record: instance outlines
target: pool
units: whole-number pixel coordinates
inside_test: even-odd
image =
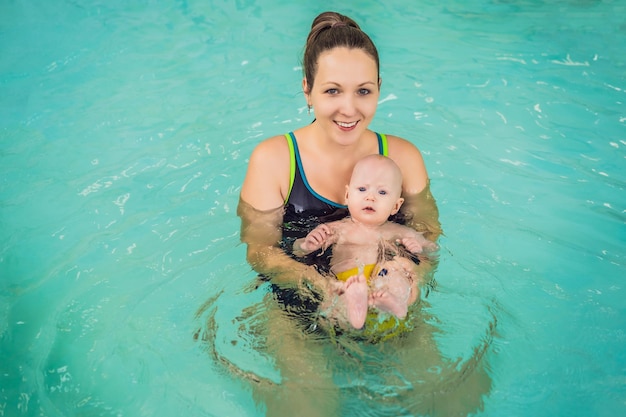
[[[235,210],[248,155],[260,139],[289,131],[309,121],[301,92],[299,59],[312,17],[334,5],[299,6],[283,0],[269,2],[239,1],[104,2],[75,0],[47,2],[9,1],[0,5],[0,253],[0,415],[53,416],[260,416],[257,387],[280,383],[265,325],[272,308],[266,288],[246,263]],[[626,5],[619,1],[472,1],[445,2],[372,2],[365,7],[349,0],[338,10],[354,17],[375,41],[381,53],[382,94],[373,129],[412,139],[424,154],[445,233],[434,287],[423,304],[418,335],[430,338],[422,345],[392,341],[373,346],[330,342],[311,334],[303,349],[329,360],[334,385],[310,386],[323,407],[327,394],[335,395],[343,415],[405,415],[413,381],[392,363],[394,356],[440,352],[430,368],[435,373],[447,365],[456,376],[447,385],[477,383],[448,397],[450,409],[486,416],[614,416],[626,413],[626,308],[624,297],[626,226],[626,58]],[[428,387],[412,396],[421,402]]]

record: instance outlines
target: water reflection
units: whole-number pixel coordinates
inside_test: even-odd
[[[225,315],[222,310],[236,302],[235,295],[222,293],[210,298],[197,312],[198,327],[195,336],[212,359],[221,364],[226,373],[252,388],[258,411],[274,416],[293,415],[295,409],[299,415],[413,415],[464,416],[482,409],[484,397],[490,393],[492,381],[488,373],[487,357],[496,328],[496,315],[490,310],[491,320],[485,324],[484,333],[474,347],[467,347],[463,358],[446,358],[439,350],[437,340],[445,336],[436,326],[437,320],[429,311],[429,301],[423,301],[421,307],[411,310],[411,321],[416,325],[412,331],[379,343],[357,340],[347,335],[335,335],[301,320],[279,307],[269,284],[260,282],[259,287],[248,292],[248,299],[257,299],[254,303]]]

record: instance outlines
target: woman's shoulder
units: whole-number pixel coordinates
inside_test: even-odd
[[[422,154],[416,145],[406,139],[392,135],[385,135],[387,138],[388,156],[396,162],[400,166],[404,165],[411,166],[423,164]]]
[[[278,135],[266,139],[257,144],[250,157],[247,171],[242,188],[241,195],[242,199],[255,208],[260,210],[273,209],[283,204],[289,185],[290,160],[289,149],[285,136]]]
[[[392,135],[387,135],[388,155],[400,168],[403,174],[404,181],[403,186],[405,194],[413,194],[419,192],[424,189],[428,181],[428,177],[424,161],[421,153],[417,146],[411,142],[403,138]]]
[[[265,139],[256,145],[253,151],[252,155],[259,154],[265,157],[274,155],[281,156],[280,153],[289,153],[289,147],[285,135],[277,135]]]
[[[288,143],[284,135],[277,135],[265,139],[256,145],[250,157],[249,165],[252,165],[252,168],[258,167],[262,170],[270,170],[270,172],[282,175],[281,168],[287,167],[287,171],[289,169],[290,159],[290,151]]]
[[[385,134],[390,152],[392,151],[399,152],[414,152],[419,153],[419,149],[415,144],[408,140],[401,137],[389,134]]]

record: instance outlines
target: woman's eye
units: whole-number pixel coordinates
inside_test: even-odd
[[[326,93],[332,95],[338,94],[338,89],[332,88],[327,90],[326,89]]]
[[[359,89],[358,92],[359,95],[367,95],[371,93],[372,92],[368,89],[362,88],[363,89]]]

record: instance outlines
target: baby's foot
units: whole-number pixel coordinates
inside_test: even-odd
[[[385,290],[379,290],[375,291],[372,291],[369,297],[369,304],[382,311],[387,312],[401,319],[406,317],[408,310],[408,305],[404,301]]]
[[[344,295],[348,319],[348,320],[353,327],[360,330],[364,325],[367,313],[368,305],[368,288],[365,276],[361,274],[349,278],[345,283],[345,290]]]

